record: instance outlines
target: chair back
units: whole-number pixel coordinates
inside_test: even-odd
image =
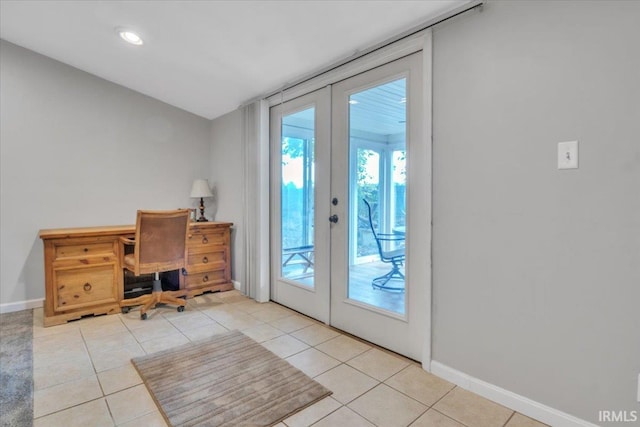
[[[179,210],[160,211],[138,210],[137,214],[135,244],[135,274],[137,275],[181,269],[185,267],[186,245],[190,214],[190,209],[177,209]]]
[[[395,246],[389,249],[383,246],[400,244],[400,243],[404,244],[405,239],[404,235],[400,235],[377,232],[373,224],[371,207],[369,203],[366,199],[362,199],[367,207],[369,224],[374,238],[376,242],[381,261],[385,262],[400,263],[404,261],[405,257],[405,253],[404,246],[400,247]]]
[[[369,203],[366,199],[362,199],[365,204],[367,208],[369,225],[378,248],[379,254],[382,257],[384,257],[384,253],[380,239],[378,237],[377,233],[373,224],[372,215],[372,211],[371,207]]]

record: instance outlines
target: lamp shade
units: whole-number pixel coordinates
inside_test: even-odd
[[[190,195],[191,198],[201,198],[214,197],[211,191],[207,179],[196,179],[193,183]]]

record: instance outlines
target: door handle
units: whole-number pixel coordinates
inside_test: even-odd
[[[330,217],[329,216],[329,221],[335,224],[336,223],[338,223],[338,216],[335,214]]]

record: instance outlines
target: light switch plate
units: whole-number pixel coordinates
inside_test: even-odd
[[[569,141],[567,142],[558,142],[558,169],[578,169],[578,141]]]

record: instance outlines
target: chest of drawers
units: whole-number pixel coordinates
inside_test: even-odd
[[[202,222],[204,223],[192,223],[187,240],[187,276],[181,276],[181,288],[187,292],[187,296],[192,297],[208,291],[221,291],[233,289],[230,271],[230,224],[226,223]]]

